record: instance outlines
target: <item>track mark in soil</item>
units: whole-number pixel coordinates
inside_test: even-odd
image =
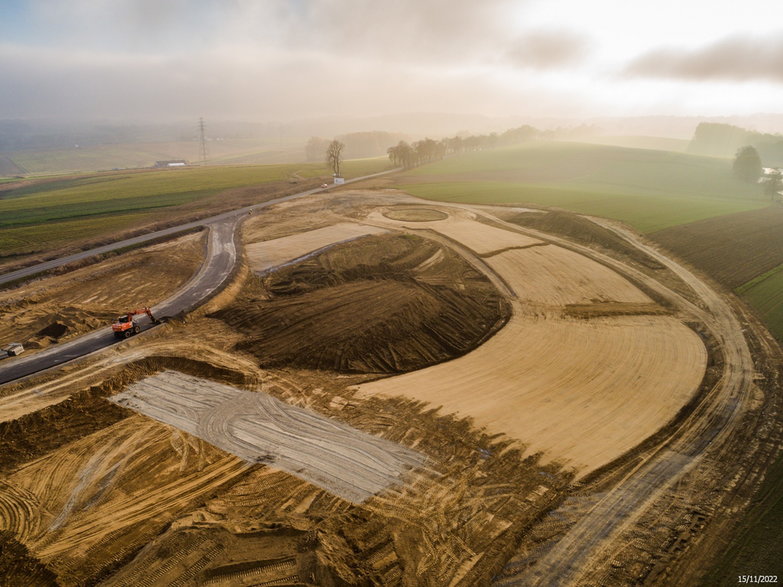
[[[389,487],[400,484],[405,471],[424,465],[424,456],[400,445],[370,435],[311,411],[291,406],[263,393],[254,393],[173,371],[167,371],[137,382],[110,400],[117,404],[132,409],[158,421],[177,427],[249,462],[269,464],[307,481],[351,502],[360,503]]]
[[[512,250],[518,250],[551,245],[547,242],[539,242],[521,246],[511,246],[500,249],[479,254],[478,256],[482,258],[487,258]]]

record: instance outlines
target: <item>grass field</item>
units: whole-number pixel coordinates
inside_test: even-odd
[[[732,175],[730,161],[672,152],[570,143],[544,143],[528,146],[464,154],[415,169],[399,179],[398,187],[412,194],[429,199],[474,203],[518,203],[563,208],[581,213],[610,217],[626,222],[642,232],[650,232],[706,218],[761,208],[768,205],[758,186],[737,181]]]
[[[218,208],[221,202],[213,201],[215,195],[236,188],[277,183],[287,187],[289,178],[311,179],[330,175],[325,165],[315,164],[260,166],[217,166],[134,172],[108,173],[58,179],[42,182],[31,182],[25,186],[0,192],[0,258],[52,249],[69,242],[108,235],[168,216],[180,206],[190,203],[189,212],[202,205],[206,209]],[[386,158],[348,160],[344,164],[344,175],[349,178],[376,172],[390,167]]]
[[[200,159],[198,140],[159,142],[138,143],[140,142],[90,145],[60,149],[28,150],[6,153],[7,158],[31,174],[41,174],[86,172],[102,170],[150,167],[158,160],[182,159],[196,162]],[[308,137],[291,137],[283,140],[239,139],[213,140],[207,143],[209,163],[233,164],[237,163],[256,164],[276,164],[300,161],[304,155],[303,146]],[[18,173],[13,166],[8,166],[7,175],[14,175]],[[0,175],[4,168],[0,164]]]
[[[779,341],[783,341],[783,264],[763,274],[736,289],[758,312],[772,333]]]
[[[703,220],[658,231],[649,235],[652,239],[695,267],[703,271],[728,288],[735,289],[783,264],[783,212],[783,206],[772,204],[767,207]]]

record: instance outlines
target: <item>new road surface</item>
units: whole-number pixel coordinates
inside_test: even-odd
[[[198,221],[155,232],[29,267],[0,276],[0,285],[39,274],[50,269],[106,252],[139,244],[204,225],[209,231],[208,252],[200,271],[180,290],[170,298],[152,308],[153,314],[159,318],[184,314],[198,307],[214,295],[226,284],[236,265],[237,255],[236,230],[241,220],[249,213],[285,201],[310,195],[322,191],[322,188],[315,188],[232,211]],[[0,385],[61,365],[117,343],[111,328],[107,327],[33,355],[9,358],[0,362]],[[144,331],[154,327],[144,316],[138,320]],[[346,181],[351,183],[398,170],[391,170]]]

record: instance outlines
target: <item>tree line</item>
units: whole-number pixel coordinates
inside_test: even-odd
[[[489,134],[447,137],[437,141],[429,138],[411,143],[402,140],[396,145],[388,148],[387,153],[392,164],[403,167],[407,169],[442,159],[447,155],[475,151],[485,150],[522,143],[543,137],[547,134],[531,126],[525,125],[498,134],[493,132]]]
[[[733,164],[733,171],[736,177],[746,182],[761,183],[764,193],[774,199],[777,194],[783,190],[783,174],[780,169],[773,169],[767,173],[764,173],[761,158],[757,149],[751,145],[747,145],[737,150]]]

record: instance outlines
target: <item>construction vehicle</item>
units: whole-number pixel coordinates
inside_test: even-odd
[[[24,352],[24,348],[21,343],[15,342],[16,343],[11,343],[1,349],[0,348],[0,353],[4,353],[5,357],[10,357],[17,356]]]
[[[137,321],[134,320],[134,316],[144,314],[148,316],[152,324],[159,324],[160,322],[153,315],[149,307],[143,307],[143,308],[132,310],[123,315],[118,317],[116,321],[112,325],[112,329],[116,338],[127,338],[140,332],[141,328]]]

